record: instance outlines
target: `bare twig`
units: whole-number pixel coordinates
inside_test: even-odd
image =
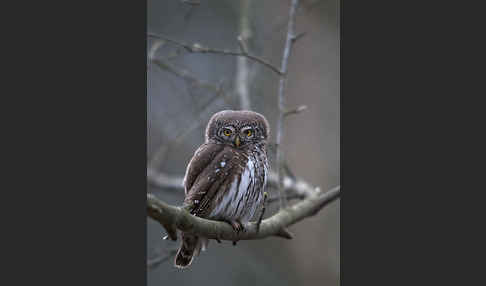
[[[287,77],[287,68],[293,42],[295,35],[295,21],[297,9],[300,0],[292,0],[290,8],[288,26],[286,39],[281,66],[281,70],[283,74],[280,78],[279,85],[278,99],[279,107],[279,114],[277,122],[276,139],[277,174],[279,185],[278,189],[280,198],[280,208],[284,208],[287,207],[287,201],[283,191],[284,178],[282,174],[283,172],[285,159],[281,146],[284,130],[283,126],[286,109],[285,110],[284,94]]]
[[[183,54],[183,49],[179,47],[180,48],[176,48],[173,52],[168,55],[169,56],[164,57],[164,60],[171,60],[175,59],[181,55]]]
[[[155,58],[155,54],[159,48],[163,47],[165,43],[166,42],[162,40],[158,40],[152,45],[148,53],[148,56],[149,62],[153,62],[151,61]]]
[[[166,61],[159,59],[152,59],[152,63],[153,62],[160,68],[164,70],[168,71],[181,78],[187,81],[191,84],[197,86],[208,89],[216,93],[220,93],[225,92],[221,88],[221,86],[202,80],[198,78],[189,71],[178,67]]]
[[[242,53],[247,54],[248,54],[248,48],[246,42],[246,38],[245,41],[241,35],[237,37],[240,48],[242,52]]]
[[[224,222],[209,220],[192,215],[181,207],[171,206],[160,200],[151,194],[147,194],[147,210],[149,216],[160,223],[165,228],[169,235],[176,233],[177,229],[183,232],[205,237],[211,239],[215,239],[232,241],[261,239],[272,236],[276,236],[283,237],[288,239],[292,236],[286,228],[306,218],[314,215],[325,206],[340,197],[340,186],[338,186],[326,192],[318,190],[310,195],[300,202],[281,210],[272,216],[262,221],[259,231],[257,231],[257,222],[251,222],[244,225],[245,232],[235,232],[229,224]]]
[[[278,68],[274,66],[266,60],[262,58],[250,54],[246,54],[242,52],[237,52],[228,50],[216,49],[202,46],[198,43],[190,44],[183,43],[169,38],[163,35],[151,33],[148,33],[148,36],[151,37],[164,40],[168,42],[183,48],[187,51],[191,53],[206,53],[237,56],[245,57],[252,60],[257,62],[267,67],[279,75],[284,74]]]
[[[306,110],[307,110],[308,107],[306,105],[302,105],[290,110],[285,111],[283,115],[285,117],[293,114],[297,114],[302,112]]]
[[[306,35],[306,32],[302,32],[300,33],[294,37],[293,36],[292,41],[295,43],[296,42],[301,38]]]

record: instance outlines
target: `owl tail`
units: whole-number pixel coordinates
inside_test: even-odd
[[[182,233],[182,243],[179,249],[175,258],[175,267],[180,268],[187,268],[192,262],[194,256],[199,255],[201,249],[205,251],[208,243],[207,239],[192,235]]]

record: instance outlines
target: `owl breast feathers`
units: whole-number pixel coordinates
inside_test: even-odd
[[[217,112],[210,120],[206,129],[206,141],[197,150],[189,163],[184,180],[185,194],[184,207],[194,215],[204,218],[229,222],[234,227],[247,222],[252,218],[261,204],[268,174],[268,165],[266,151],[266,141],[269,135],[268,121],[260,114],[249,111],[228,111]],[[192,261],[194,255],[208,243],[206,239],[183,233],[183,242],[176,257],[175,266],[182,268],[187,267]]]

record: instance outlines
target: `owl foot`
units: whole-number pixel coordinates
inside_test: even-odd
[[[237,233],[244,231],[245,231],[245,230],[242,223],[240,221],[236,220],[231,220],[233,221],[227,221],[227,223],[228,223],[232,226],[233,230]]]

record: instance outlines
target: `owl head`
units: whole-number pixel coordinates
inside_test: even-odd
[[[244,148],[252,143],[265,142],[269,136],[269,125],[265,117],[258,113],[251,111],[241,111],[225,110],[214,114],[211,118],[206,129],[206,142],[210,142],[230,145],[235,148]]]

